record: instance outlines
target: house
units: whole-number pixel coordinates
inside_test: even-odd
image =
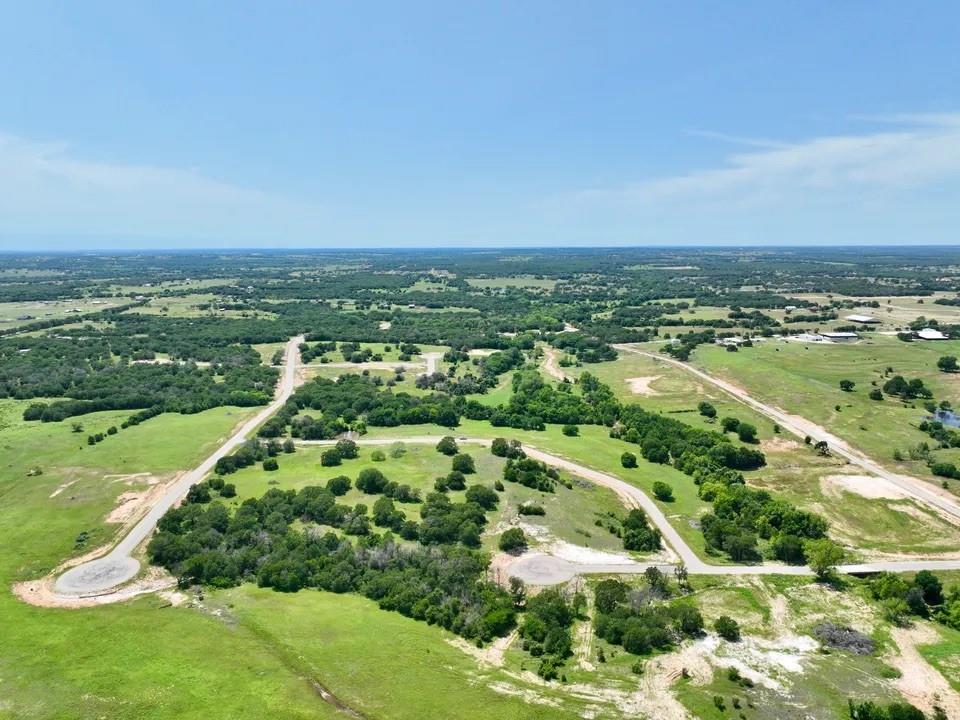
[[[784,307],[785,312],[788,313],[792,312],[798,309],[797,306],[793,305],[788,305]]]
[[[938,340],[948,340],[949,337],[938,330],[931,328],[924,328],[916,332],[916,338],[923,340],[929,340],[933,341]]]
[[[820,334],[829,341],[836,342],[850,342],[859,339],[859,335],[855,332],[824,332]]]
[[[860,314],[853,314],[845,317],[845,320],[857,323],[866,324],[879,324],[880,320],[872,316]]]

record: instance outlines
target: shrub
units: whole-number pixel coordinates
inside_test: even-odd
[[[855,382],[847,379],[839,380],[839,386],[842,391],[847,392],[852,392],[855,386]]]
[[[222,498],[232,498],[236,496],[236,489],[234,483],[225,483],[219,492]]]
[[[381,450],[377,449],[377,450],[372,451],[370,458],[372,462],[382,462],[386,460],[386,454]]]
[[[452,462],[452,466],[453,470],[465,474],[463,475],[476,473],[473,457],[467,454],[461,453],[454,456]]]
[[[758,443],[757,432],[757,428],[751,424],[740,422],[737,427],[736,430],[738,437],[742,442],[749,443]]]
[[[579,429],[577,425],[571,424],[565,424],[562,429],[562,433],[566,436],[571,437],[575,437],[579,435]]]
[[[279,469],[279,465],[275,457],[269,457],[263,461],[262,466],[265,471],[275,471]]]
[[[725,615],[721,615],[714,623],[714,629],[720,637],[732,642],[739,641],[741,636],[739,626],[736,620]]]
[[[705,401],[701,401],[698,405],[698,411],[700,415],[710,419],[714,419],[717,415],[717,411],[715,407],[710,403]]]
[[[382,472],[375,468],[364,468],[358,475],[356,482],[356,488],[367,494],[375,494],[382,493],[386,486],[388,481]]]
[[[652,486],[652,489],[655,497],[662,502],[672,502],[674,499],[672,488],[669,484],[661,481],[655,481]]]
[[[342,459],[352,459],[357,458],[359,453],[357,444],[353,441],[348,439],[341,439],[336,443],[335,448]]]
[[[452,436],[445,436],[436,444],[436,450],[444,455],[453,456],[457,455],[459,449],[455,440]]]
[[[498,546],[501,551],[512,553],[516,553],[527,548],[527,540],[522,529],[518,528],[512,528],[505,531],[501,536],[499,540]]]
[[[539,505],[531,503],[523,503],[518,506],[518,514],[526,516],[543,516],[546,514],[544,508]]]
[[[344,475],[340,475],[328,480],[326,484],[326,489],[335,496],[341,496],[347,493],[350,489],[352,484],[350,478]]]
[[[624,452],[621,456],[621,465],[625,468],[634,468],[638,467],[638,462],[636,457],[633,453],[629,452]]]
[[[341,464],[341,454],[334,448],[326,450],[321,454],[321,466],[326,467],[333,467]]]

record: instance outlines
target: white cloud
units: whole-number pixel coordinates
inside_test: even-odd
[[[305,236],[320,232],[325,224],[323,208],[218,180],[190,170],[142,165],[93,162],[76,157],[65,144],[39,143],[0,133],[0,234],[8,236],[38,234],[134,236],[159,238],[236,240],[283,239],[289,235]]]
[[[849,201],[852,196],[867,201],[960,178],[960,114],[904,115],[872,119],[905,127],[893,131],[887,130],[859,135],[839,135],[781,144],[766,140],[750,142],[758,149],[730,155],[722,167],[698,170],[685,174],[645,180],[625,187],[592,189],[576,193],[583,203],[599,202],[651,208],[678,203],[733,203],[737,206],[803,202],[837,203]],[[729,136],[717,135],[722,140]]]

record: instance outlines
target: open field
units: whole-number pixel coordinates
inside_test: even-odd
[[[466,278],[467,283],[473,287],[484,289],[527,288],[548,291],[552,291],[556,285],[557,281],[549,278],[537,278],[533,276],[517,276],[513,277],[481,278]]]
[[[939,372],[935,364],[942,355],[960,353],[960,341],[906,343],[890,337],[878,336],[856,344],[810,345],[795,343],[765,342],[737,353],[725,352],[723,348],[708,346],[699,347],[692,360],[693,364],[743,387],[759,399],[818,423],[877,461],[899,472],[930,478],[922,462],[906,460],[898,462],[891,457],[895,449],[907,455],[908,449],[930,439],[915,427],[927,414],[920,400],[906,403],[888,396],[882,401],[873,401],[866,396],[873,387],[882,386],[887,368],[909,379],[920,378],[933,392],[935,401],[947,400],[955,404],[960,398],[960,377]],[[838,382],[847,378],[857,383],[854,392],[840,391]]]
[[[108,297],[102,298],[95,297],[64,300],[12,302],[0,303],[0,330],[7,330],[38,322],[64,319],[76,315],[102,311],[128,303],[129,299]]]

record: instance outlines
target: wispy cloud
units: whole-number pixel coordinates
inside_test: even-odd
[[[653,207],[675,203],[713,202],[747,204],[805,201],[841,202],[852,194],[860,197],[902,192],[960,178],[960,113],[933,115],[903,115],[874,118],[874,122],[901,125],[899,129],[868,132],[863,134],[829,136],[782,144],[754,140],[757,150],[730,155],[720,167],[703,169],[679,175],[648,179],[623,187],[587,189],[575,194],[580,201]],[[729,136],[718,135],[719,139],[730,140]]]
[[[301,235],[319,232],[324,224],[323,208],[215,179],[192,170],[144,165],[95,162],[77,157],[65,143],[42,143],[0,133],[0,234],[134,235],[144,237],[223,240],[282,239],[289,233]]]

